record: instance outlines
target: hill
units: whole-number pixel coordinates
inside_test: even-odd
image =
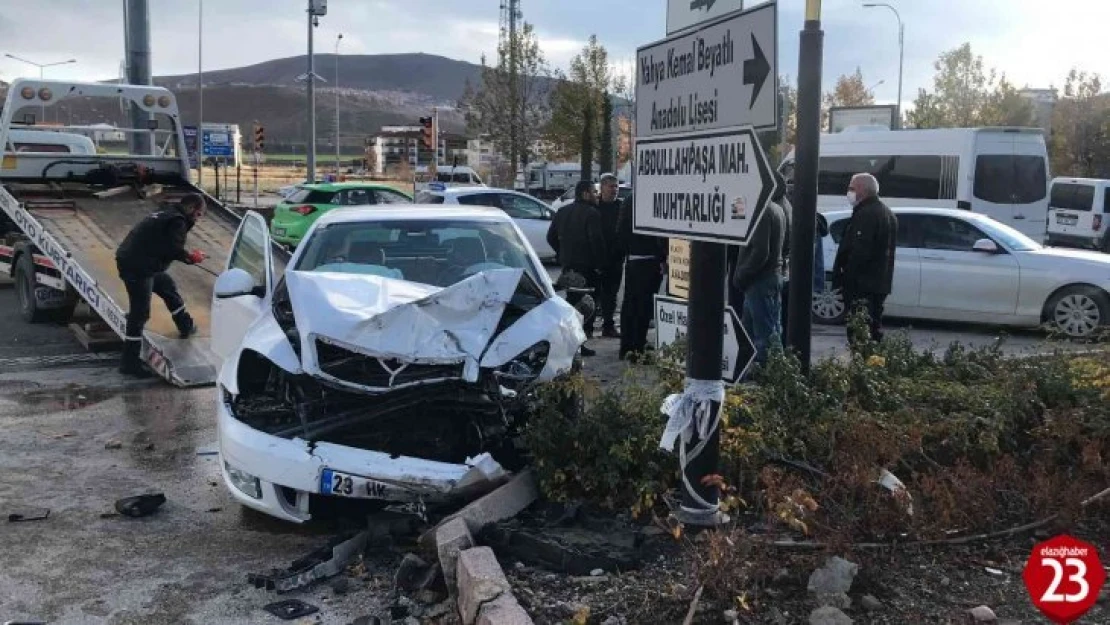
[[[442,103],[454,103],[462,96],[467,80],[477,84],[480,79],[481,66],[475,64],[422,53],[409,54],[363,55],[339,55],[339,83],[341,88],[368,91],[400,92],[423,96]],[[205,86],[298,86],[297,77],[307,72],[306,55],[284,58],[243,67],[205,72]],[[330,88],[334,86],[336,54],[316,54],[316,73],[327,81],[318,86]],[[196,88],[196,74],[155,77],[155,83],[175,89]]]

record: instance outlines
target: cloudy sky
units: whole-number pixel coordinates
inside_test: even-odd
[[[933,62],[939,53],[968,41],[987,63],[1004,72],[1017,86],[1060,86],[1069,68],[1078,67],[1110,77],[1110,54],[1105,53],[1105,30],[1110,21],[1110,0],[886,0],[899,9],[906,26],[905,100],[911,101],[918,87],[932,87]],[[422,52],[475,62],[495,50],[500,0],[329,0],[329,12],[316,31],[317,51],[333,52],[337,34],[343,32],[341,54]],[[0,50],[40,63],[77,59],[78,63],[45,69],[48,76],[75,79],[116,78],[123,54],[122,0],[0,0]],[[535,24],[550,62],[563,68],[591,33],[597,33],[617,64],[631,68],[636,48],[664,36],[666,0],[521,0],[525,20]],[[305,53],[306,42],[305,0],[204,0],[203,7],[204,68],[221,69]],[[861,0],[824,0],[825,82],[829,86],[839,74],[861,68],[868,86],[883,81],[874,91],[879,102],[896,101],[898,70],[897,21],[889,9],[863,9]],[[150,0],[154,74],[195,73],[198,60],[198,0]],[[796,77],[798,37],[804,0],[780,1],[780,73]],[[37,73],[37,68],[0,56],[0,80]]]

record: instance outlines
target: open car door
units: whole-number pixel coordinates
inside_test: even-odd
[[[222,363],[238,347],[251,324],[258,318],[273,292],[275,280],[273,251],[266,222],[257,212],[249,211],[245,215],[234,240],[225,270],[217,279],[214,290],[211,311],[211,347]]]

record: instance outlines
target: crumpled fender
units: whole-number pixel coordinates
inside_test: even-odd
[[[303,373],[300,361],[268,305],[268,299],[263,314],[251,324],[239,346],[226,360],[222,366],[218,378],[218,383],[233,395],[238,395],[238,369],[241,356],[244,350],[252,350],[264,356],[277,366],[289,373],[295,375]]]
[[[578,312],[562,298],[551,298],[529,311],[503,332],[491,343],[480,364],[484,368],[498,367],[508,362],[537,343],[546,340],[550,346],[547,362],[536,381],[541,382],[549,381],[561,374],[569,371],[579,348],[586,340]]]

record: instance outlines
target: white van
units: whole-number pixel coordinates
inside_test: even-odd
[[[882,130],[862,129],[821,136],[818,184],[818,208],[821,212],[847,208],[846,192],[852,175],[864,172],[872,173],[879,180],[881,199],[890,206],[956,208],[983,214],[1008,225],[1037,240],[1044,239],[1047,227],[1048,155],[1042,130],[1022,128],[962,128],[927,130]],[[787,181],[793,180],[794,154],[791,150],[779,167]]]
[[[24,152],[39,153],[64,153],[84,155],[96,155],[96,147],[92,140],[84,135],[47,130],[11,128],[8,134],[8,146],[5,146],[5,153],[20,153]]]
[[[427,166],[420,166],[416,168],[414,177],[416,182],[415,187],[417,191],[431,190],[459,187],[481,187],[486,186],[476,171],[467,166],[440,166],[436,172],[434,181]],[[436,182],[435,189],[432,189],[432,184]]]
[[[1093,248],[1110,253],[1110,239],[1107,235],[1110,225],[1107,221],[1110,210],[1110,179],[1056,178],[1051,183],[1049,195],[1049,216],[1047,244],[1066,247]]]

